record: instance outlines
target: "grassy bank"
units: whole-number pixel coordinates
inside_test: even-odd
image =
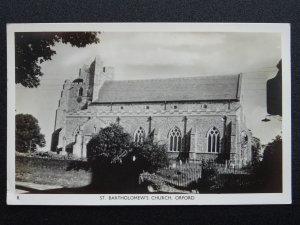
[[[84,162],[65,160],[54,159],[42,158],[29,157],[23,156],[16,156],[16,181],[30,182],[38,184],[42,184],[57,185],[69,188],[81,187],[90,184],[92,174],[89,170],[81,169],[85,167],[76,166],[84,163]]]

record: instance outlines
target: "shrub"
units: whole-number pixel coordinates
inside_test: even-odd
[[[161,191],[162,187],[165,185],[165,181],[160,177],[155,174],[151,174],[147,172],[140,174],[140,179],[141,183],[147,190],[150,185],[153,189],[153,191]]]
[[[101,159],[101,163],[110,163],[129,164],[133,164],[137,165],[141,171],[144,170],[150,172],[154,172],[158,169],[164,167],[168,165],[168,158],[166,152],[166,146],[153,141],[151,138],[147,138],[144,143],[135,143],[130,140],[132,140],[130,134],[126,133],[120,125],[116,124],[111,124],[110,126],[101,129],[99,133],[91,139],[87,146],[87,155],[89,160],[97,159]]]
[[[253,190],[251,186],[250,188],[251,183],[250,176],[247,174],[236,174],[232,173],[226,174],[219,173],[216,167],[205,165],[204,166],[202,172],[202,178],[197,181],[190,184],[189,187],[191,189],[196,189],[201,193],[238,193],[253,192]]]
[[[142,170],[150,172],[150,173],[155,172],[160,168],[162,168],[168,166],[169,162],[168,157],[166,153],[166,146],[153,141],[150,139],[146,139],[144,143],[140,144],[133,144],[132,149],[134,150],[129,154],[133,157],[135,157]]]
[[[260,139],[256,138],[257,137],[252,137],[251,143],[252,159],[251,163],[253,167],[257,167],[261,160],[261,154],[260,156],[261,146]]]
[[[207,164],[204,164],[202,168],[202,176],[195,185],[197,189],[200,193],[204,193],[215,192],[219,187],[219,179],[218,175],[217,170],[216,168],[211,166]]]
[[[133,143],[130,134],[126,133],[120,125],[116,124],[111,124],[110,126],[101,129],[98,134],[93,137],[87,145],[87,155],[88,161],[91,166],[93,175],[91,185],[95,186],[103,193],[128,193],[124,190],[134,190],[138,184],[139,174],[145,170],[150,172],[154,172],[159,168],[167,165],[167,158],[165,146],[157,143],[153,143],[151,139],[149,139],[142,144]]]
[[[101,128],[98,134],[93,137],[87,145],[87,156],[89,160],[98,159],[102,158],[102,160],[112,163],[117,162],[121,163],[123,158],[127,155],[127,153],[130,149],[130,135],[124,131],[124,130],[120,125],[116,124],[112,124],[105,128]]]

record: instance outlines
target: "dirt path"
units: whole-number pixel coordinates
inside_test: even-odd
[[[37,183],[26,182],[16,181],[16,192],[20,194],[27,193],[34,191],[43,191],[48,190],[64,188],[62,186],[54,185],[36,184]]]

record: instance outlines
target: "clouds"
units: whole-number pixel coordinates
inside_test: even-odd
[[[141,79],[198,76],[212,74],[225,74],[247,72],[245,97],[245,111],[248,127],[254,131],[254,135],[266,140],[272,138],[273,130],[278,131],[282,127],[276,122],[271,122],[266,125],[260,122],[265,113],[265,80],[276,73],[276,65],[281,58],[280,35],[269,33],[207,33],[203,32],[185,33],[176,32],[172,33],[150,33],[125,32],[121,33],[115,32],[108,33],[104,32],[100,36],[100,44],[95,44],[82,48],[73,48],[69,45],[59,43],[54,47],[57,53],[51,61],[44,62],[42,66],[43,76],[40,88],[33,90],[25,90],[17,86],[17,113],[24,113],[29,112],[38,118],[41,124],[42,131],[46,133],[46,138],[49,146],[54,124],[55,114],[64,79],[73,79],[78,76],[79,69],[84,64],[90,64],[98,54],[102,58],[105,65],[115,67],[115,79]],[[264,70],[271,70],[268,74],[257,72]],[[35,101],[27,101],[34,95]],[[43,107],[37,103],[43,102]]]
[[[275,66],[281,57],[280,38],[280,34],[254,33],[138,33],[128,32],[126,33],[102,33],[100,36],[101,42],[97,45],[91,45],[82,49],[72,48],[68,45],[59,44],[55,47],[57,54],[52,61],[44,63],[43,68],[45,73],[54,74],[58,77],[57,71],[65,75],[69,74],[77,75],[79,67],[84,63],[90,64],[96,55],[100,55],[106,65],[114,66],[116,68],[122,68],[123,71],[116,69],[115,78],[135,76],[139,74],[142,76],[140,68],[144,67],[155,73],[160,73],[161,76],[176,73],[176,71],[185,71],[188,75],[235,73],[252,71],[258,68]],[[155,68],[165,68],[162,72]],[[184,72],[181,76],[185,76]]]
[[[232,73],[248,71],[265,66],[275,66],[280,59],[281,55],[280,44],[280,35],[259,33],[252,34],[246,33],[124,33],[104,33],[102,39],[103,45],[99,47],[99,54],[101,54],[105,62],[112,64],[117,68],[123,67],[122,74],[127,77],[131,74],[135,74],[134,67],[136,67],[139,74],[141,66],[150,67],[169,67],[169,73],[180,70],[180,67],[190,66],[190,71],[197,67],[198,71],[197,74],[202,73]],[[130,74],[127,74],[126,68],[130,68]]]

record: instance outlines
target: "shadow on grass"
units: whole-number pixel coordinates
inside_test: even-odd
[[[65,187],[61,188],[56,188],[56,190],[54,186],[49,185],[42,188],[29,184],[17,184],[15,189],[26,191],[30,193],[43,194],[144,194],[149,193],[146,185],[142,184],[139,184],[139,176],[141,172],[137,165],[133,163],[129,164],[125,162],[121,164],[114,164],[103,161],[95,160],[97,161],[83,162],[78,161],[71,162],[68,166],[66,170],[69,171],[73,170],[74,171],[84,170],[86,171],[90,169],[92,175],[90,184],[82,187],[70,188]],[[40,190],[42,189],[48,189],[46,190]]]
[[[27,191],[27,194],[145,194],[149,193],[147,189],[147,187],[142,186],[138,186],[134,189],[130,188],[130,189],[123,188],[120,192],[115,192],[109,191],[105,192],[101,190],[100,190],[92,185],[88,185],[83,187],[75,188],[59,188],[55,189],[41,190],[29,187],[22,185],[16,185],[16,189]]]

